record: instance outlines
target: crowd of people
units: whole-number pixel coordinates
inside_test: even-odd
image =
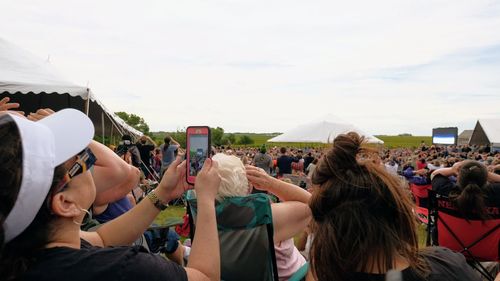
[[[398,276],[396,280],[481,280],[479,273],[469,266],[464,255],[441,247],[422,247],[418,242],[418,225],[414,211],[415,205],[407,190],[408,181],[430,183],[436,191],[450,196],[452,204],[467,216],[474,212],[486,220],[489,214],[483,211],[486,205],[500,207],[500,154],[486,147],[425,146],[413,149],[393,149],[381,151],[366,144],[363,137],[353,132],[337,136],[330,147],[301,149],[284,147],[236,148],[220,147],[212,149],[213,156],[206,160],[192,187],[186,181],[186,164],[182,157],[184,151],[178,143],[167,135],[160,146],[145,135],[135,143],[127,135],[114,151],[93,140],[94,128],[89,118],[79,111],[68,109],[55,112],[45,108],[26,115],[15,110],[19,105],[5,99],[0,102],[0,201],[0,280],[221,280],[221,257],[214,202],[236,196],[243,197],[257,191],[275,195],[280,201],[271,204],[274,247],[280,280],[286,280],[308,261],[310,265],[305,280],[385,280],[391,276]],[[187,189],[195,189],[197,200],[196,232],[191,247],[175,242],[169,259],[149,252],[140,246],[132,246],[170,201],[181,196]],[[128,195],[140,184],[141,175],[159,180],[157,187],[136,204],[136,197]],[[91,231],[81,230],[89,213],[108,214],[101,217],[103,224]],[[311,185],[307,190],[282,179],[289,174],[295,174],[309,178]],[[293,238],[305,231],[307,245],[302,253],[295,245]],[[498,264],[492,264],[493,272],[498,269]]]

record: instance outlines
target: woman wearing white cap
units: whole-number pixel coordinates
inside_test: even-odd
[[[119,245],[128,245],[138,237],[163,208],[164,204],[182,193],[186,187],[184,183],[185,167],[178,158],[167,172],[159,186],[151,195],[126,214],[104,225],[93,233],[81,232],[79,228],[86,211],[94,201],[96,192],[91,172],[96,159],[91,150],[87,146],[91,142],[94,132],[92,123],[82,112],[66,108],[37,122],[33,122],[12,113],[0,113],[0,243],[0,280],[141,280],[218,280],[220,275],[219,248],[215,219],[214,200],[220,180],[216,163],[208,160],[198,177],[195,186],[198,195],[199,213],[197,225],[202,229],[195,238],[188,265],[184,268],[149,253],[139,247],[125,247]]]

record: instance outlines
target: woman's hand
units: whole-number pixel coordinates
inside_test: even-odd
[[[218,163],[209,158],[208,157],[205,161],[201,170],[198,174],[195,181],[195,187],[196,193],[198,200],[206,200],[210,202],[214,201],[217,194],[221,180],[218,171]]]
[[[186,181],[186,160],[182,161],[182,155],[179,155],[170,165],[166,172],[165,172],[161,181],[157,189],[156,190],[157,194],[163,202],[168,202],[181,196],[184,192],[190,188],[190,185]]]
[[[270,176],[262,169],[254,166],[246,165],[245,168],[246,168],[246,172],[247,178],[252,185],[259,190],[268,191],[272,186],[276,180],[276,179]]]

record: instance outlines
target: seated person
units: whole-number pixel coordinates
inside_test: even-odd
[[[306,262],[303,257],[294,245],[293,237],[306,227],[310,219],[310,212],[307,203],[310,197],[309,193],[297,186],[280,181],[268,175],[266,171],[260,168],[252,166],[244,166],[240,159],[235,156],[231,156],[223,154],[216,154],[212,159],[219,164],[219,173],[221,177],[221,181],[217,198],[219,201],[226,197],[241,196],[246,196],[251,193],[252,189],[249,184],[248,180],[253,183],[255,188],[266,191],[277,196],[280,200],[286,202],[271,204],[273,219],[275,248],[278,273],[280,280],[286,280]],[[246,170],[249,175],[247,180]]]
[[[402,174],[409,183],[417,185],[426,185],[430,184],[430,179],[428,176],[428,171],[426,168],[419,170],[414,170],[412,166],[411,165],[407,165]]]
[[[90,145],[94,132],[92,121],[81,112],[67,108],[35,123],[11,113],[0,113],[0,175],[1,179],[0,208],[0,275],[7,280],[139,280],[220,280],[219,250],[213,202],[220,180],[217,173],[217,166],[209,160],[199,175],[195,187],[198,191],[199,213],[198,232],[188,266],[184,268],[146,252],[141,247],[124,247],[120,245],[129,245],[139,237],[159,213],[164,203],[179,196],[185,191],[185,164],[178,158],[166,173],[162,182],[148,197],[127,213],[105,224],[95,232],[79,231],[86,211],[96,200],[96,187],[91,173],[97,160]]]
[[[485,206],[500,206],[500,175],[488,171],[485,165],[473,160],[468,160],[456,163],[450,168],[444,168],[436,170],[432,174],[432,188],[438,193],[449,197],[451,202],[456,205],[457,209],[463,213],[467,217],[476,212],[481,218],[485,218]],[[452,176],[456,176],[456,182],[449,178]]]
[[[449,280],[480,280],[479,275],[467,264],[463,255],[439,247],[424,249],[419,249],[417,233],[417,223],[414,216],[414,205],[397,177],[389,173],[379,162],[378,152],[365,146],[364,138],[353,132],[335,137],[332,147],[320,161],[311,181],[316,186],[309,204],[313,214],[312,231],[314,235],[310,255],[310,270],[305,280],[385,280],[388,271],[396,271],[402,275],[400,280],[444,281]]]

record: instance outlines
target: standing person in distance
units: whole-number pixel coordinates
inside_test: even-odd
[[[151,173],[153,172],[152,163],[152,150],[153,152],[156,146],[156,142],[146,135],[143,135],[136,144],[137,147],[140,153],[141,158],[142,162],[140,167],[147,179],[148,178],[152,178]]]
[[[268,154],[267,155],[267,150],[265,145],[262,145],[260,149],[255,155],[253,162],[254,166],[261,168],[268,174],[270,175],[271,173],[271,169],[273,166],[273,161],[272,157]]]
[[[284,174],[292,174],[292,163],[297,162],[298,162],[298,159],[287,154],[287,149],[284,147],[280,147],[280,151],[282,155],[277,159],[278,177],[278,178],[283,177]]]
[[[177,153],[181,145],[170,136],[166,135],[164,139],[164,144],[160,145],[160,150],[162,154],[162,163],[161,167],[160,176],[162,176],[169,166],[175,159]]]

